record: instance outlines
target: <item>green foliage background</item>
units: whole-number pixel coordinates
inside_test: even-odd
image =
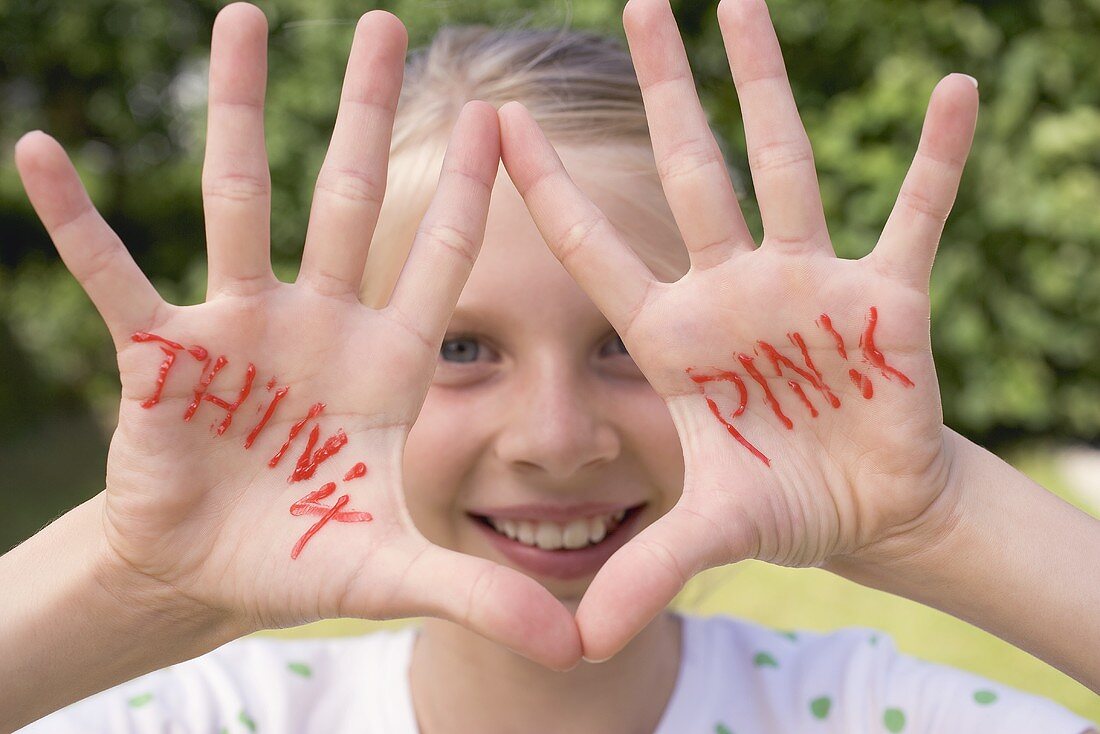
[[[815,150],[827,216],[839,256],[860,257],[873,247],[915,149],[928,94],[942,75],[961,70],[980,80],[982,106],[974,150],[932,274],[933,343],[947,424],[995,450],[1035,437],[1097,441],[1100,432],[1100,73],[1095,41],[1100,35],[1100,0],[771,0],[794,91]],[[61,140],[75,161],[94,200],[166,299],[178,303],[199,302],[205,289],[205,255],[199,186],[204,131],[206,62],[212,21],[221,3],[205,0],[0,0],[0,338],[0,505],[0,547],[6,548],[101,488],[106,446],[118,400],[117,370],[108,334],[87,298],[64,268],[26,200],[12,165],[11,148],[22,132],[40,127]],[[261,3],[271,26],[267,126],[273,185],[273,257],[278,274],[288,280],[296,273],[313,182],[327,143],[355,20],[374,6],[394,11],[409,27],[412,47],[426,41],[442,23],[526,23],[594,29],[621,37],[621,0],[383,0],[369,5],[349,0],[273,0]],[[711,2],[673,2],[702,96],[734,168],[747,169],[737,106]],[[750,190],[743,207],[759,233],[759,223]]]
[[[771,4],[796,92],[815,150],[830,224],[840,256],[859,257],[873,246],[915,148],[928,95],[940,76],[959,69],[980,79],[983,106],[974,151],[933,275],[933,341],[948,424],[987,445],[1041,433],[1095,440],[1100,433],[1100,171],[1100,69],[1094,47],[1100,26],[1100,1],[960,2],[948,0],[776,0]],[[111,0],[13,2],[0,2],[0,138],[6,152],[0,170],[0,346],[16,375],[0,386],[0,424],[16,433],[35,419],[27,393],[74,404],[112,404],[117,386],[110,347],[98,318],[58,260],[26,201],[11,164],[10,146],[27,129],[42,128],[59,138],[73,155],[95,201],[167,298],[183,303],[202,299],[205,266],[199,183],[204,127],[204,75],[215,2]],[[370,6],[348,0],[276,0],[262,3],[272,25],[267,139],[274,182],[274,258],[286,278],[296,271],[313,180],[327,143],[354,21]],[[590,28],[621,36],[621,0],[470,0],[459,3],[389,0],[380,4],[406,21],[415,47],[443,23],[519,21]],[[746,168],[739,116],[711,2],[674,3],[703,96],[735,167]],[[745,207],[756,220],[751,195]]]

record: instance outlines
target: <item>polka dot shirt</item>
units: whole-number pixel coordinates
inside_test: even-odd
[[[684,644],[676,686],[655,734],[773,734],[799,732],[858,734],[991,733],[1083,734],[1095,725],[1053,702],[956,669],[900,654],[889,636],[869,628],[849,627],[827,633],[780,631],[735,618],[683,616]],[[349,638],[296,640],[256,637],[239,639],[197,658],[145,675],[76,703],[23,728],[17,734],[255,733],[418,734],[408,683],[408,669],[416,627]]]

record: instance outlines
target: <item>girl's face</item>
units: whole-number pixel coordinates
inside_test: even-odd
[[[432,386],[408,439],[404,463],[407,503],[417,527],[436,544],[508,565],[532,576],[562,600],[580,599],[596,571],[616,549],[674,505],[682,489],[684,466],[680,444],[667,408],[628,355],[611,325],[550,252],[502,167],[493,192],[484,242],[444,339]],[[629,189],[637,184],[618,181],[616,197],[599,196],[604,187],[587,188],[575,167],[569,167],[580,186],[624,233],[636,232],[640,209]],[[661,238],[663,229],[643,226],[650,238]],[[679,243],[654,241],[650,248],[679,247]],[[591,164],[584,169],[590,182],[598,175]]]

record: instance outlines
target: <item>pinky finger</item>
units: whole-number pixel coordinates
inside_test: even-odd
[[[47,230],[65,265],[85,290],[107,325],[117,348],[128,341],[132,332],[149,328],[164,302],[136,264],[123,244],[94,207],[73,166],[61,146],[52,137],[40,132],[32,132],[24,136],[16,145],[15,162],[31,203]]]
[[[916,155],[906,176],[897,200],[877,245],[867,258],[881,271],[927,293],[934,259],[945,222],[954,202],[966,159],[972,143],[978,107],[978,93],[973,78],[960,74],[952,74],[938,83],[931,97]]]

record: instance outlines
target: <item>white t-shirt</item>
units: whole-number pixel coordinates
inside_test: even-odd
[[[674,691],[655,734],[878,733],[1081,734],[1095,725],[1053,702],[963,671],[899,654],[890,636],[869,628],[849,627],[830,632],[780,632],[742,619],[684,617],[681,665]],[[130,733],[215,734],[419,734],[410,695],[408,671],[416,626],[348,638],[293,640],[263,637],[241,638],[194,659],[140,677],[80,701],[19,730],[18,734]]]

